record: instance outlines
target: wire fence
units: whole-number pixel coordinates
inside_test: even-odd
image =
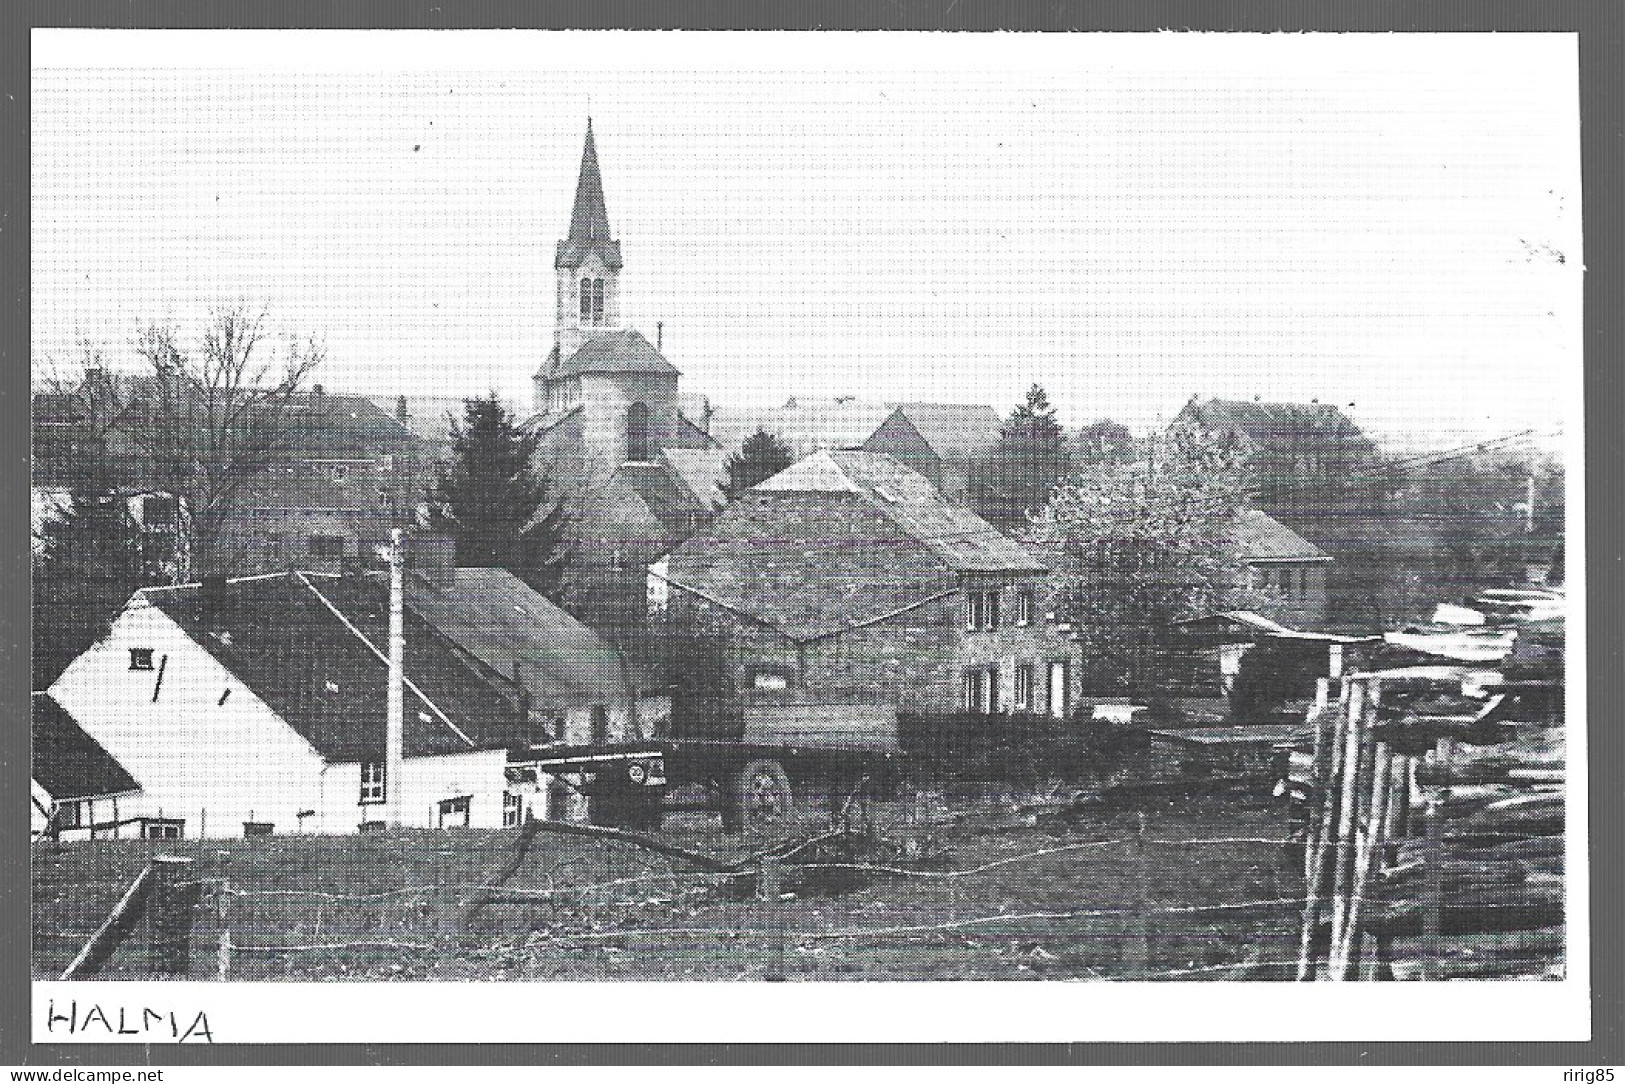
[[[802,847],[801,861],[776,860],[771,849],[741,856],[737,870],[702,870],[620,841],[550,836],[521,862],[511,881],[495,881],[490,871],[512,854],[516,833],[406,833],[361,839],[245,841],[228,851],[192,844],[194,874],[171,879],[166,890],[187,909],[181,933],[154,934],[150,918],[102,967],[107,974],[150,975],[166,959],[177,976],[254,980],[341,978],[392,979],[872,979],[1291,980],[1298,968],[1300,924],[1313,899],[1303,883],[1304,840],[1277,805],[1242,812],[1233,832],[1177,834],[1139,814],[1077,838],[966,830],[944,842],[930,825],[907,826],[871,840],[871,851],[854,857]],[[58,871],[55,916],[35,925],[36,968],[50,974],[91,939],[143,854],[129,847],[78,848],[82,857],[114,866],[93,879],[100,892],[73,891],[68,868]],[[1552,952],[1535,937],[1505,945],[1500,955],[1527,970]],[[151,947],[167,935],[170,956]],[[1517,908],[1515,899],[1479,906]]]

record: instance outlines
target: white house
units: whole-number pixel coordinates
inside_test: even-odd
[[[139,785],[142,824],[179,836],[231,837],[246,834],[349,831],[386,821],[396,809],[403,826],[494,827],[517,823],[540,796],[535,784],[508,786],[509,751],[546,739],[498,688],[499,683],[413,613],[406,615],[404,754],[400,780],[384,779],[388,586],[374,579],[295,572],[140,591],[113,622],[109,635],[70,664],[50,690],[50,698]]]

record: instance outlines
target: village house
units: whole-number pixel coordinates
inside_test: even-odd
[[[388,583],[379,576],[291,572],[142,590],[115,619],[108,635],[67,667],[49,695],[138,785],[144,823],[172,836],[210,837],[299,832],[350,832],[395,818],[408,827],[497,827],[549,815],[549,780],[519,766],[536,762],[536,749],[567,740],[622,739],[637,714],[608,645],[511,576],[498,570],[449,570],[406,576],[401,778],[387,779]]]
[[[1214,399],[1199,403],[1194,397],[1175,418],[1172,425],[1189,425],[1235,441],[1248,457],[1249,489],[1259,508],[1321,546],[1341,536],[1342,521],[1361,512],[1377,457],[1375,446],[1338,407],[1324,403],[1284,403]]]
[[[972,504],[971,481],[975,476],[975,467],[992,453],[1001,437],[1001,421],[993,409],[985,405],[917,403],[898,406],[861,446],[864,451],[883,453],[927,477],[950,502]]]
[[[669,607],[674,623],[727,629],[726,681],[750,702],[797,704],[881,703],[923,713],[1067,713],[1076,695],[1076,647],[1050,604],[1048,570],[1043,560],[966,509],[948,502],[925,477],[882,454],[857,451],[825,451],[811,455],[745,493],[711,524],[651,569],[652,596]]]
[[[1333,559],[1319,548],[1266,513],[1255,509],[1242,509],[1237,516],[1237,538],[1239,553],[1248,570],[1248,587],[1270,593],[1277,601],[1272,614],[1285,624],[1304,629],[1320,628],[1327,616],[1327,575]]]
[[[347,562],[367,559],[375,546],[387,540],[392,529],[412,522],[430,483],[437,450],[365,396],[330,394],[319,384],[289,400],[277,419],[282,432],[269,452],[240,482],[223,514],[212,570],[242,575],[299,567],[309,570],[336,571]],[[143,377],[116,378],[94,369],[77,392],[38,393],[33,397],[34,431],[32,471],[36,510],[46,516],[59,506],[86,458],[95,456],[118,494],[126,498],[142,541],[145,565],[161,574],[186,565],[175,553],[188,547],[188,510],[163,479],[140,430],[153,422],[145,409],[148,381]],[[118,403],[103,420],[95,416],[97,400]]]

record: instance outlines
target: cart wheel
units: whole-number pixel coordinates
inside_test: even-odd
[[[746,764],[736,778],[734,807],[741,827],[748,828],[780,822],[789,816],[793,809],[793,793],[788,775],[778,761],[757,759]]]

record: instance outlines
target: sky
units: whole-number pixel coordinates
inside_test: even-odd
[[[1112,417],[1139,431],[1167,422],[1191,396],[1336,402],[1370,433],[1401,448],[1442,447],[1517,430],[1578,426],[1582,270],[1575,44],[1572,35],[1072,35],[34,31],[32,82],[32,351],[35,370],[72,368],[87,341],[126,367],[140,326],[166,322],[194,340],[214,308],[265,309],[276,342],[313,335],[326,344],[325,385],[375,394],[472,395],[491,389],[528,404],[531,376],[552,344],[553,246],[566,229],[588,113],[592,114],[611,223],[623,247],[622,316],[653,339],[657,320],[686,392],[721,404],[767,406],[797,395],[987,403],[1005,413],[1031,383],[1042,383],[1068,425]]]

